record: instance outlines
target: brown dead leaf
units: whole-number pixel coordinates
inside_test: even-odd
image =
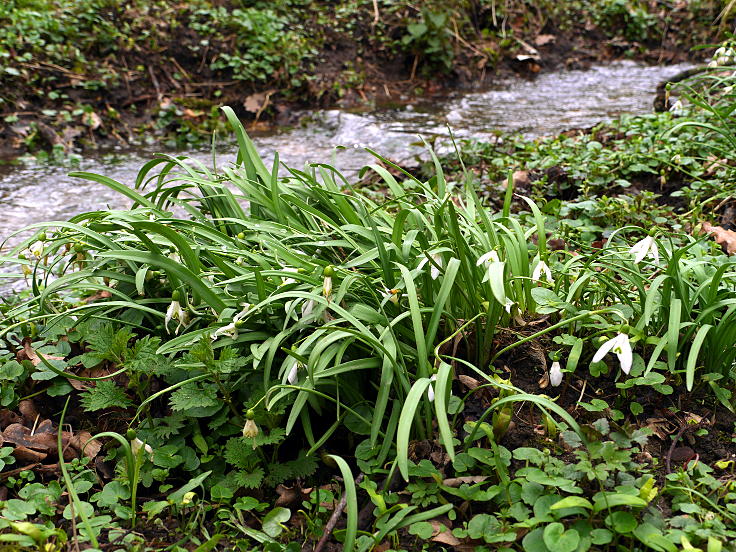
[[[713,236],[717,244],[721,245],[725,252],[730,255],[736,254],[736,232],[722,228],[721,226],[714,226],[707,222],[702,225],[703,230]]]
[[[271,96],[277,91],[271,88],[271,90],[259,92],[250,95],[243,101],[243,107],[248,111],[252,113],[259,113],[263,111],[268,104]]]
[[[293,487],[287,487],[281,484],[276,487],[276,492],[279,496],[276,501],[275,505],[284,507],[289,506],[295,503],[301,499],[301,494],[297,488]]]
[[[445,531],[438,534],[430,539],[434,542],[437,542],[449,546],[453,547],[454,550],[458,550],[461,545],[461,541],[457,538],[449,531]],[[467,549],[474,550],[475,546],[471,546]]]
[[[24,338],[22,342],[23,349],[17,353],[16,357],[18,361],[26,360],[30,360],[33,366],[38,366],[42,361],[41,359],[32,348],[30,338]],[[44,355],[44,358],[48,360],[63,360],[64,357],[49,355]]]
[[[544,46],[548,44],[554,43],[556,40],[556,36],[549,34],[540,34],[535,38],[534,42],[536,46]]]
[[[49,455],[46,453],[31,449],[24,446],[16,446],[12,453],[15,458],[20,462],[33,463],[39,463],[45,459]]]
[[[108,298],[112,297],[112,293],[107,290],[100,290],[94,294],[89,296],[82,299],[81,302],[85,303],[89,303],[104,299],[108,299]]]
[[[18,405],[18,409],[22,416],[23,420],[26,425],[33,425],[39,415],[39,413],[33,400],[28,399],[20,401]]]
[[[95,459],[102,447],[102,443],[98,440],[91,441],[92,436],[89,432],[81,431],[73,435],[69,440],[69,444],[77,450],[79,454],[83,454],[91,459]]]
[[[465,476],[461,477],[449,478],[442,481],[442,485],[450,487],[458,487],[462,484],[476,484],[487,480],[489,476]]]
[[[466,375],[461,374],[456,377],[468,390],[472,390],[477,388],[481,384],[478,380]]]

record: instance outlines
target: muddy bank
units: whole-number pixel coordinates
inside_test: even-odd
[[[537,74],[561,68],[585,68],[596,62],[630,58],[653,64],[673,63],[695,57],[689,51],[693,45],[714,40],[717,30],[710,25],[719,11],[717,3],[699,3],[697,7],[671,2],[651,2],[633,12],[627,7],[578,6],[565,2],[530,8],[521,2],[507,2],[503,11],[477,2],[427,2],[421,9],[404,2],[351,3],[310,2],[298,8],[282,2],[246,2],[242,9],[225,2],[205,2],[197,10],[161,0],[152,3],[112,3],[88,13],[77,7],[67,9],[62,18],[50,6],[41,19],[40,44],[8,33],[0,36],[0,48],[15,54],[14,62],[4,62],[0,85],[3,115],[0,119],[0,155],[9,158],[25,152],[51,151],[53,155],[119,145],[163,144],[187,148],[207,141],[211,131],[224,129],[218,106],[231,104],[254,128],[297,124],[299,109],[403,104],[460,89],[484,87],[510,74],[534,79]],[[43,26],[43,19],[57,16],[80,27],[74,35],[57,36]],[[93,16],[109,27],[110,40],[101,43],[99,24],[84,31],[85,18]],[[7,20],[22,8],[4,7]]]

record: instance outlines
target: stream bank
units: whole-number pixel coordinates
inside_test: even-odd
[[[718,31],[711,25],[720,10],[719,2],[535,2],[533,7],[519,0],[499,4],[475,1],[423,2],[421,9],[406,1],[297,2],[293,0],[232,2],[201,0],[184,5],[167,0],[122,2],[118,0],[88,0],[81,2],[39,0],[32,7],[14,0],[0,7],[0,126],[0,154],[8,160],[26,152],[59,161],[70,153],[120,146],[164,145],[191,148],[207,142],[212,131],[225,129],[218,106],[231,105],[254,130],[297,123],[300,109],[371,107],[384,104],[402,105],[458,90],[484,88],[508,75],[528,77],[562,68],[574,69],[619,59],[634,59],[649,63],[672,63],[688,59],[691,46],[713,41]]]

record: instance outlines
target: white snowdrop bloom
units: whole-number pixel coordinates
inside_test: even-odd
[[[495,250],[491,250],[480,257],[476,263],[477,266],[485,265],[487,271],[482,281],[483,282],[490,280],[494,270],[494,267],[505,264],[500,259],[498,254]]]
[[[685,114],[685,107],[683,103],[680,99],[677,99],[669,109],[670,112],[675,116],[681,116]]]
[[[655,264],[659,264],[659,255],[657,246],[653,236],[647,236],[631,247],[629,251],[634,257],[634,263],[640,263],[645,257],[649,256],[654,260]]]
[[[316,300],[306,300],[302,303],[301,310],[301,320],[309,318],[312,314],[316,305]]]
[[[620,333],[613,338],[605,342],[598,350],[593,357],[592,362],[600,362],[609,352],[613,352],[618,358],[622,370],[626,375],[630,372],[633,361],[633,355],[628,335]]]
[[[145,443],[136,437],[136,438],[132,440],[130,444],[134,457],[137,457],[140,450],[143,449],[148,457],[152,460],[153,458],[153,450],[151,446]]]
[[[289,277],[282,277],[282,282],[281,284],[282,286],[294,283],[296,282],[296,279]],[[297,273],[299,269],[292,267],[285,267],[281,269],[285,272],[296,273]]]
[[[387,299],[395,305],[399,303],[399,299],[400,291],[399,289],[390,289],[384,286],[381,291],[383,299]]]
[[[439,253],[435,253],[430,255],[433,262],[430,269],[430,275],[433,280],[437,279],[440,274],[440,268],[438,268],[443,266],[441,254]],[[425,256],[419,264],[417,270],[423,268],[430,260]]]
[[[253,439],[258,436],[259,432],[259,428],[253,419],[247,419],[243,428],[242,433],[243,437]]]
[[[333,286],[332,277],[330,276],[325,276],[323,284],[323,294],[325,297],[329,299],[332,293]]]
[[[212,336],[213,340],[223,335],[229,337],[234,340],[238,338],[238,322],[247,315],[251,307],[250,303],[243,303],[242,305],[243,309],[233,317],[231,323],[216,330]]]
[[[44,243],[41,241],[37,241],[30,246],[29,251],[34,257],[39,258],[43,255],[44,249]]]
[[[293,385],[297,383],[298,377],[298,373],[300,369],[304,367],[304,365],[296,360],[297,359],[292,359],[292,366],[287,376],[288,383]]]
[[[430,384],[427,388],[427,396],[429,401],[433,403],[435,396],[433,385],[432,383],[436,381],[437,377],[434,373],[430,378]]]
[[[182,307],[178,300],[173,300],[169,306],[166,313],[164,326],[165,326],[168,333],[168,325],[171,320],[177,320],[179,323],[174,333],[177,334],[181,327],[187,323],[188,317],[187,312]]]
[[[537,264],[534,269],[531,277],[534,282],[539,282],[542,276],[548,282],[553,283],[553,278],[551,270],[545,262],[540,260]]]
[[[561,383],[563,378],[563,374],[562,372],[560,363],[558,361],[554,361],[550,369],[549,374],[549,378],[550,384],[554,387],[558,387]]]

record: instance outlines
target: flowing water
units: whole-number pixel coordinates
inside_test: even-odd
[[[448,135],[448,124],[456,137],[487,137],[499,130],[521,132],[531,136],[548,135],[572,128],[584,128],[626,113],[639,114],[651,111],[656,84],[687,68],[683,65],[660,67],[644,67],[631,62],[622,62],[585,70],[562,71],[540,75],[534,80],[508,79],[489,90],[459,94],[444,99],[370,112],[354,112],[331,110],[314,112],[302,127],[253,138],[266,158],[278,151],[282,162],[300,169],[309,161],[330,162],[343,172],[353,173],[373,158],[360,146],[368,146],[394,161],[404,162],[422,154],[419,135],[427,139],[438,138],[439,147]],[[127,199],[101,185],[68,177],[68,167],[19,167],[0,168],[0,203],[5,218],[0,241],[29,223],[65,219],[84,211],[126,207]],[[139,167],[156,153],[152,148],[97,156],[91,155],[83,159],[76,169],[104,174],[125,184],[133,185]],[[218,151],[217,164],[233,161],[234,146]],[[211,165],[211,151],[183,152]]]

